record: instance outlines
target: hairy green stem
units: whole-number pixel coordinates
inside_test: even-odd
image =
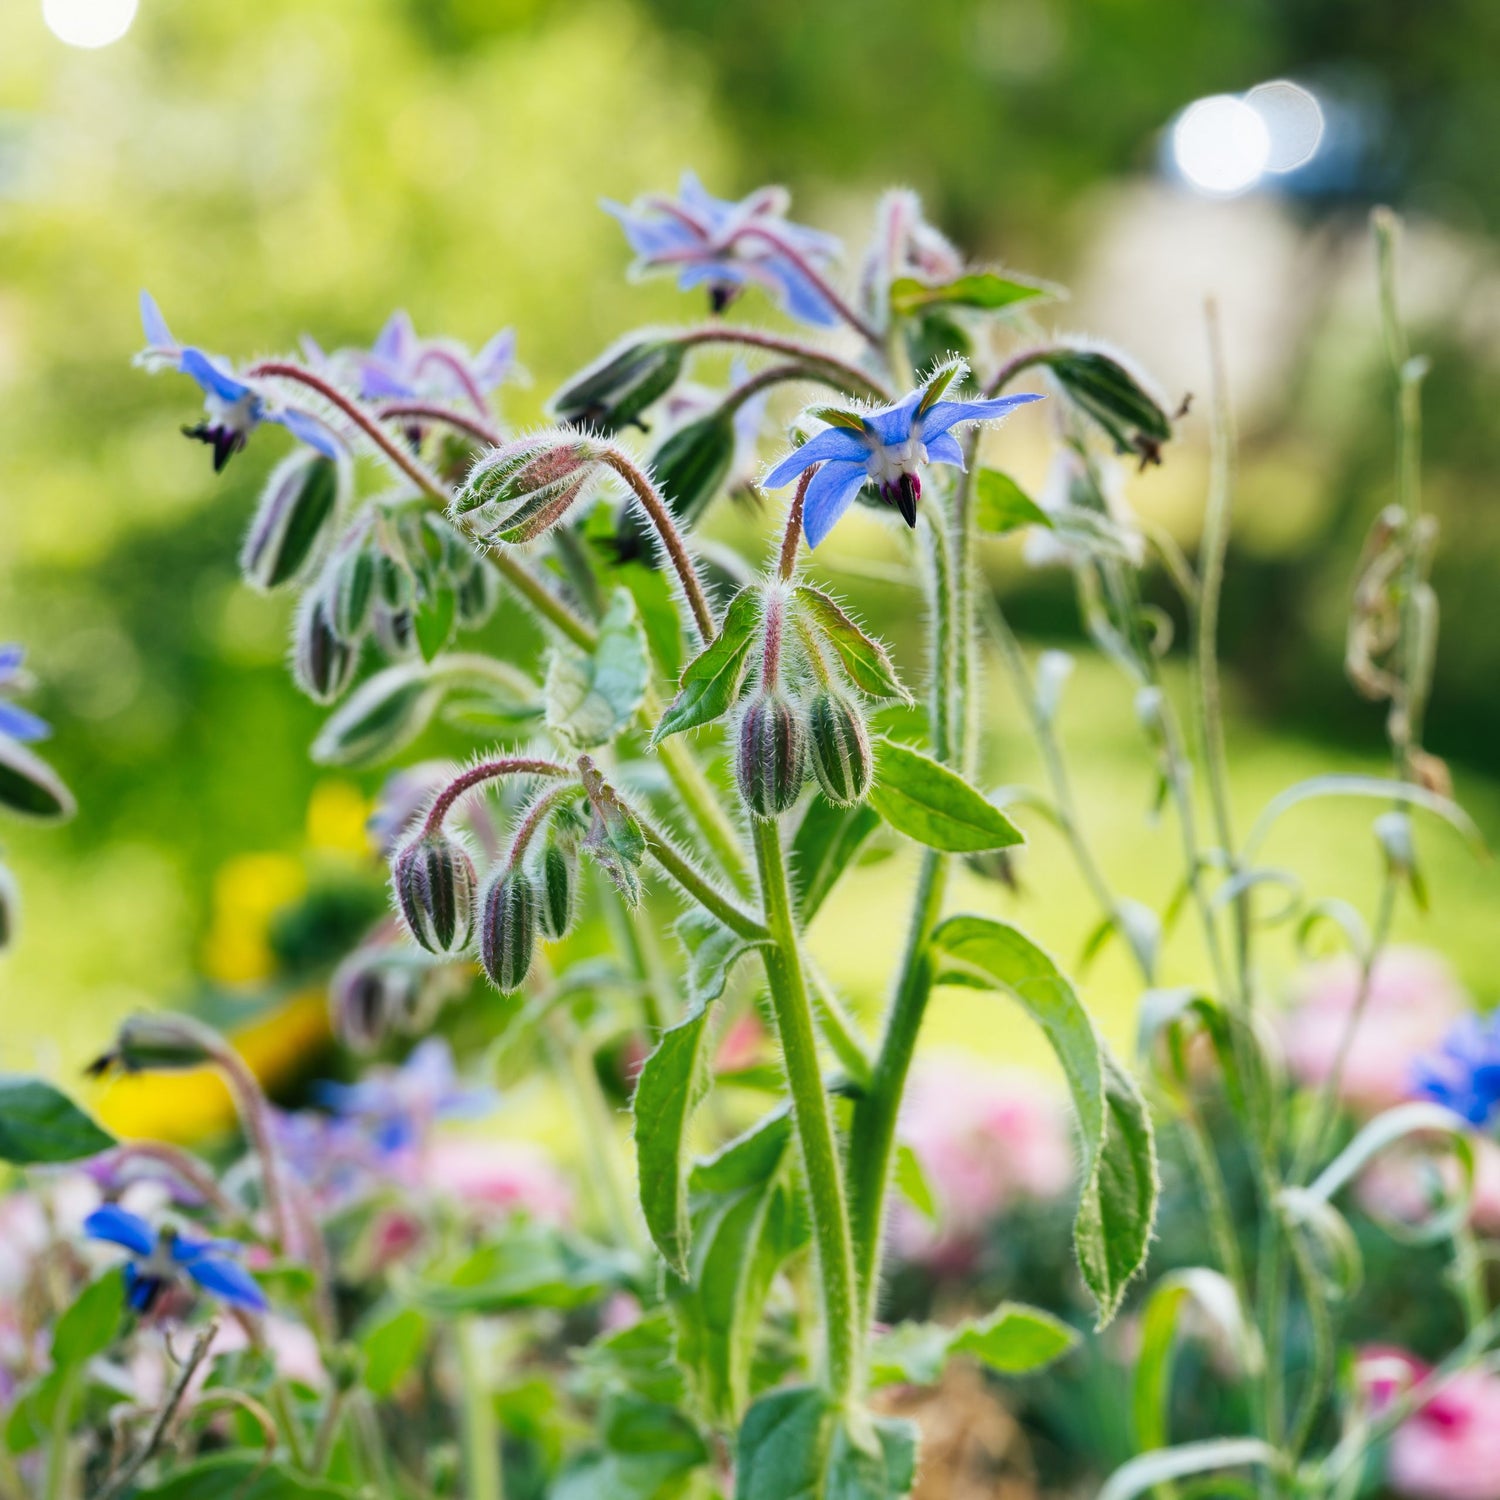
[[[466,1486],[465,1493],[469,1500],[503,1500],[504,1491],[499,1432],[479,1341],[477,1317],[467,1316],[455,1320],[454,1333],[461,1387],[461,1428]]]
[[[862,1380],[863,1329],[859,1318],[850,1225],[843,1174],[830,1104],[823,1087],[812,1009],[795,925],[779,824],[773,820],[754,819],[753,834],[766,923],[772,940],[762,954],[792,1102],[793,1117],[801,1152],[818,1255],[829,1391],[839,1402],[856,1396]]]

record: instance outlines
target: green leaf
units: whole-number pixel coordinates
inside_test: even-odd
[[[806,1244],[809,1227],[784,1170],[790,1162],[790,1116],[781,1108],[691,1173],[692,1248],[687,1276],[667,1285],[677,1332],[677,1359],[692,1383],[703,1408],[716,1422],[732,1426],[748,1401],[751,1371],[766,1297],[779,1265]]]
[[[589,1455],[567,1468],[549,1493],[553,1500],[666,1500],[681,1493],[680,1486],[686,1475],[707,1462],[710,1455],[703,1438],[686,1415],[671,1407],[622,1392],[605,1401],[602,1416],[604,1451]]]
[[[1144,1262],[1156,1208],[1158,1185],[1151,1122],[1136,1086],[1103,1044],[1071,985],[1048,955],[1012,926],[983,918],[959,915],[942,923],[932,936],[936,983],[949,982],[1007,991],[1041,1027],[1062,1066],[1078,1116],[1085,1177],[1073,1234],[1083,1277],[1097,1303],[1100,1327],[1109,1322],[1119,1307],[1128,1283]]]
[[[52,768],[24,745],[8,736],[0,734],[0,807],[22,816],[49,821],[67,819],[76,811],[76,804],[70,792]]]
[[[757,1401],[748,1411],[738,1436],[735,1500],[899,1500],[908,1495],[916,1476],[916,1428],[899,1419],[873,1418],[865,1412],[842,1413],[828,1394],[812,1386],[793,1386],[777,1390]]]
[[[991,534],[1003,534],[1034,525],[1052,528],[1053,521],[1049,514],[1027,495],[1009,475],[990,468],[981,468],[975,476],[974,507],[975,523],[980,531]]]
[[[682,528],[691,529],[721,490],[731,468],[737,442],[732,417],[717,410],[710,415],[688,423],[671,433],[651,456],[650,469],[653,478]]]
[[[233,1451],[219,1453],[187,1464],[157,1485],[131,1490],[133,1500],[307,1500],[354,1500],[356,1492],[332,1482],[307,1478],[282,1463],[269,1461],[264,1451]]]
[[[1251,1438],[1222,1438],[1184,1444],[1139,1455],[1116,1470],[1098,1493],[1097,1500],[1131,1500],[1173,1480],[1235,1468],[1262,1466],[1274,1473],[1282,1472],[1286,1462],[1277,1449],[1262,1440]]]
[[[433,1274],[412,1286],[412,1300],[419,1308],[444,1317],[469,1312],[501,1312],[527,1308],[576,1309],[598,1298],[603,1292],[624,1283],[628,1269],[624,1260],[562,1231],[530,1222],[517,1222],[502,1239],[490,1241],[443,1274]]]
[[[390,1396],[415,1366],[424,1349],[429,1325],[427,1316],[417,1308],[401,1307],[389,1311],[364,1328],[359,1335],[358,1342],[364,1356],[364,1384],[376,1396],[382,1398]]]
[[[719,999],[724,993],[732,967],[743,957],[761,944],[739,937],[703,909],[694,909],[683,916],[675,926],[676,934],[684,949],[687,961],[686,977],[689,1002],[696,1009]]]
[[[876,1340],[871,1352],[871,1379],[875,1385],[897,1384],[929,1385],[937,1383],[948,1360],[959,1354],[971,1356],[1004,1376],[1028,1374],[1044,1368],[1076,1345],[1079,1336],[1066,1323],[1039,1309],[1006,1302],[985,1319],[966,1321],[952,1328],[930,1323],[902,1323]]]
[[[1197,1266],[1168,1274],[1153,1287],[1141,1315],[1140,1345],[1135,1364],[1133,1403],[1136,1444],[1142,1450],[1164,1449],[1169,1443],[1168,1419],[1170,1414],[1172,1371],[1182,1309],[1190,1302],[1195,1303],[1219,1336],[1218,1343],[1232,1352],[1241,1374],[1258,1373],[1263,1361],[1258,1335],[1245,1316],[1233,1286],[1221,1273]]]
[[[370,765],[389,758],[406,748],[427,728],[442,702],[445,688],[421,661],[399,663],[370,676],[328,719],[312,744],[312,760],[323,765],[352,766]]]
[[[794,589],[794,601],[799,611],[835,651],[854,685],[871,697],[912,703],[911,696],[899,679],[884,646],[866,634],[829,594],[811,585],[803,584]]]
[[[899,278],[892,282],[890,289],[891,310],[898,316],[909,316],[935,306],[958,306],[992,311],[1031,301],[1058,296],[1058,289],[1042,282],[1000,275],[993,272],[972,272],[945,283],[930,285],[914,278]]]
[[[730,602],[718,634],[683,671],[678,694],[668,706],[653,735],[653,745],[669,735],[712,722],[728,712],[737,699],[746,672],[751,645],[761,623],[763,608],[762,591],[753,586],[741,590]]]
[[[578,748],[590,748],[607,743],[627,727],[642,703],[650,675],[649,653],[631,592],[622,587],[615,590],[608,610],[600,626],[598,645],[588,657],[562,648],[554,652],[546,678],[546,722],[552,732]]]
[[[83,1364],[109,1347],[115,1338],[125,1307],[124,1272],[117,1267],[86,1287],[60,1317],[54,1329],[51,1348],[53,1364],[59,1369]]]
[[[706,1051],[710,1014],[705,1006],[664,1032],[641,1068],[632,1103],[638,1166],[638,1189],[642,1210],[651,1236],[665,1261],[678,1276],[686,1276],[690,1232],[683,1153],[688,1125],[708,1086]]]
[[[627,561],[613,567],[609,576],[632,593],[653,660],[663,675],[670,680],[676,680],[682,671],[683,661],[682,621],[676,606],[668,573],[638,561]]]
[[[894,1171],[895,1185],[909,1203],[929,1222],[936,1222],[938,1215],[937,1204],[927,1175],[920,1159],[910,1145],[903,1143],[897,1146]]]
[[[116,1140],[58,1090],[38,1078],[0,1074],[0,1159],[20,1165],[65,1162],[91,1156],[114,1145]]]
[[[1020,844],[1024,838],[1003,813],[952,771],[911,748],[881,738],[877,743],[876,775],[867,800],[891,827],[930,847],[950,853],[978,853]]]
[[[835,805],[819,794],[810,797],[791,844],[790,857],[793,902],[803,926],[810,922],[866,840],[880,826],[881,816],[865,802],[846,807]]]
[[[447,646],[453,635],[457,609],[456,592],[451,585],[445,584],[428,590],[418,605],[414,615],[414,629],[422,659],[429,663]]]

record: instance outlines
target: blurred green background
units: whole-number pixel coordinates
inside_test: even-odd
[[[623,242],[596,200],[670,187],[686,164],[724,195],[785,180],[800,218],[838,231],[855,260],[879,189],[909,183],[970,254],[1071,285],[1052,323],[1112,339],[1135,354],[1175,396],[1206,389],[1202,298],[1221,303],[1244,455],[1225,615],[1241,823],[1280,785],[1322,769],[1382,769],[1381,715],[1344,684],[1339,658],[1351,572],[1368,521],[1391,496],[1390,388],[1379,354],[1365,213],[1390,200],[1410,218],[1401,263],[1415,344],[1435,359],[1426,399],[1426,498],[1444,528],[1436,576],[1445,614],[1429,739],[1491,840],[1500,832],[1500,634],[1493,622],[1499,571],[1500,266],[1496,259],[1499,7],[1486,0],[1422,7],[1391,0],[822,0],[580,0],[264,0],[237,6],[144,0],[128,34],[98,51],[65,46],[44,24],[40,0],[0,5],[0,639],[23,639],[45,687],[30,703],[57,725],[48,753],[78,792],[82,814],[66,830],[0,829],[28,902],[20,948],[0,962],[0,1066],[68,1066],[97,1047],[112,1016],[180,994],[205,964],[222,979],[256,977],[232,923],[275,899],[305,844],[347,849],[376,776],[330,779],[305,754],[322,715],[294,692],[283,669],[288,606],[240,587],[233,560],[256,490],[282,443],[268,431],[215,482],[204,450],[177,435],[198,405],[187,383],[134,372],[137,288],[151,287],[180,335],[235,355],[289,348],[305,329],[327,346],[368,342],[392,306],[472,345],[513,323],[534,384],[505,396],[506,417],[527,422],[562,377],[637,322],[697,318],[701,309],[662,284],[627,285]],[[1088,658],[1071,683],[1063,720],[1100,850],[1127,894],[1160,904],[1173,890],[1175,833],[1149,821],[1150,773],[1124,684]],[[1198,195],[1164,165],[1170,122],[1194,98],[1293,77],[1322,100],[1329,129],[1308,167],[1234,199]],[[1500,994],[1492,962],[1500,879],[1444,830],[1422,834],[1435,910],[1402,930],[1447,949],[1484,1003]],[[819,921],[814,945],[863,1006],[879,1004],[893,959],[908,866],[898,859],[859,874]],[[1369,901],[1376,877],[1369,809],[1310,809],[1291,818],[1269,857],[1300,867],[1311,893]],[[1095,920],[1060,848],[1038,826],[1017,897],[976,883],[972,900],[1016,915],[1071,959]],[[1205,432],[1195,416],[1161,469],[1131,482],[1132,502],[1194,544],[1206,465]],[[1078,643],[1067,578],[1025,571],[1010,541],[988,559],[1029,642]],[[916,668],[921,610],[912,593],[841,573],[836,552],[827,569]],[[930,1035],[1011,1052],[1009,1017],[953,995],[937,1004]],[[1014,704],[994,685],[995,782],[1035,778]],[[1106,955],[1089,986],[1123,1037],[1134,997],[1124,966]],[[1043,474],[1042,426],[1018,429],[1005,462],[1033,483]],[[867,562],[891,544],[886,532],[852,529],[847,549]],[[1167,976],[1191,974],[1197,956],[1184,938]]]

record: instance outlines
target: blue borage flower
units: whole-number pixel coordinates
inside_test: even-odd
[[[235,376],[226,364],[191,346],[182,346],[173,338],[154,299],[144,289],[140,295],[140,311],[147,344],[136,361],[148,369],[173,368],[195,380],[205,395],[206,418],[183,432],[212,446],[215,472],[221,471],[233,455],[245,446],[250,433],[264,421],[283,426],[299,439],[329,458],[338,459],[341,449],[333,434],[320,422],[304,412],[274,404],[256,388]]]
[[[128,1304],[139,1313],[150,1313],[165,1290],[185,1275],[207,1293],[231,1306],[253,1312],[264,1312],[268,1304],[257,1282],[232,1258],[240,1247],[229,1241],[192,1239],[165,1228],[155,1232],[146,1220],[116,1204],[107,1204],[89,1214],[82,1227],[89,1238],[123,1247],[134,1257],[125,1267]]]
[[[1036,392],[969,401],[940,400],[946,389],[968,371],[962,360],[941,365],[925,384],[891,407],[851,411],[825,407],[812,409],[811,414],[830,424],[788,455],[767,474],[762,487],[779,489],[817,465],[804,499],[803,530],[810,547],[817,547],[860,492],[868,484],[914,528],[921,491],[919,468],[930,463],[964,467],[963,451],[951,430],[963,423],[996,421],[1017,407],[1043,398]]]
[[[482,398],[504,382],[521,378],[524,373],[515,358],[516,336],[513,329],[501,329],[474,355],[447,340],[421,339],[405,309],[392,313],[370,349],[353,353],[361,396],[367,400],[466,395],[482,405]]]
[[[840,321],[838,311],[810,272],[836,260],[842,247],[834,237],[790,222],[784,217],[791,199],[784,187],[764,186],[738,202],[716,199],[705,191],[694,173],[687,171],[682,174],[678,197],[648,195],[627,207],[605,199],[601,205],[619,220],[637,257],[634,274],[676,273],[679,290],[707,287],[714,312],[722,312],[749,283],[758,283],[770,291],[790,315],[815,325],[832,326]]]
[[[1419,1059],[1413,1072],[1414,1094],[1442,1104],[1476,1126],[1486,1126],[1500,1107],[1500,1012],[1482,1020],[1472,1015],[1463,1016],[1452,1028],[1438,1051]]]
[[[7,696],[29,689],[31,681],[23,666],[25,649],[17,644],[0,645],[0,734],[16,741],[31,742],[46,738],[50,733],[50,726],[43,720],[15,704],[5,701]]]
[[[315,1098],[335,1114],[361,1122],[383,1154],[394,1154],[420,1145],[429,1128],[441,1118],[476,1117],[492,1110],[497,1099],[492,1090],[468,1088],[460,1084],[449,1044],[441,1038],[431,1037],[419,1044],[401,1066],[376,1070],[367,1077],[352,1084],[325,1082],[315,1086]]]

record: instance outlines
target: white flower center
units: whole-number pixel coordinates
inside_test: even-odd
[[[872,449],[866,465],[869,478],[878,489],[897,486],[902,475],[916,475],[918,466],[928,462],[928,453],[919,436],[913,435],[900,444],[879,445]]]
[[[228,401],[212,392],[205,393],[205,408],[211,424],[235,432],[248,433],[254,428],[259,418],[257,394],[248,390],[244,395],[233,401]]]

